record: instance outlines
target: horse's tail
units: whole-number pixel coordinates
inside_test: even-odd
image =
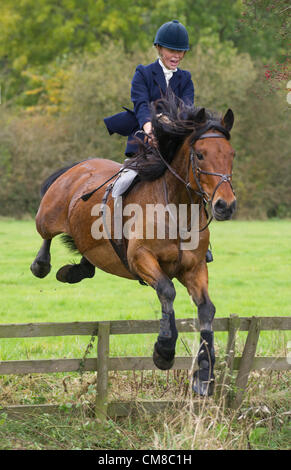
[[[66,234],[62,234],[61,237],[61,239],[63,243],[69,250],[70,251],[76,254],[80,254],[80,253],[76,245],[74,240],[70,235]]]
[[[76,162],[60,169],[55,172],[51,175],[43,182],[41,186],[40,193],[41,197],[43,197],[49,188],[54,182],[57,178],[73,167],[82,162],[83,161],[79,162]]]

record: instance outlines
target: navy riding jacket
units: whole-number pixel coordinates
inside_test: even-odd
[[[128,136],[127,144],[125,154],[130,155],[138,151],[138,146],[133,139],[136,132],[142,129],[144,124],[151,120],[150,109],[150,103],[160,98],[162,94],[165,94],[167,88],[165,76],[162,68],[158,60],[146,66],[142,65],[137,66],[131,85],[131,100],[134,106],[134,111],[125,108],[125,111],[103,119],[110,134],[117,133],[124,136]],[[192,81],[190,72],[178,69],[169,81],[169,85],[176,96],[184,101],[188,105],[194,105],[194,86]],[[143,138],[143,134],[138,134],[138,137]]]

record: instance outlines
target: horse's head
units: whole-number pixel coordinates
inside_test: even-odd
[[[234,119],[233,112],[229,109],[225,115],[220,121],[214,120],[206,120],[205,111],[203,107],[195,118],[196,123],[201,123],[200,129],[190,136],[189,142],[190,148],[190,155],[192,170],[190,173],[190,185],[197,188],[197,193],[203,198],[205,202],[211,205],[213,217],[217,220],[227,220],[231,218],[236,208],[236,200],[232,185],[232,166],[235,153],[229,141],[230,136],[229,133],[233,125]]]

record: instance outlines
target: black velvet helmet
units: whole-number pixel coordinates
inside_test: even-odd
[[[158,30],[154,41],[154,45],[159,45],[165,47],[169,49],[185,51],[189,50],[189,43],[188,34],[186,28],[177,20],[173,20],[166,23],[161,26]]]

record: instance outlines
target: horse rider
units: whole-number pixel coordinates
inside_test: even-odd
[[[178,68],[186,53],[189,49],[189,40],[187,31],[184,25],[177,20],[173,20],[163,24],[158,30],[154,40],[154,45],[158,52],[158,58],[155,62],[148,65],[138,65],[131,83],[131,100],[133,104],[133,111],[124,107],[125,111],[105,118],[104,121],[110,135],[116,133],[128,137],[125,151],[125,155],[130,158],[138,151],[138,144],[134,138],[137,134],[142,140],[146,140],[149,144],[154,145],[154,141],[152,138],[152,128],[150,107],[150,103],[160,99],[162,95],[166,93],[168,86],[172,89],[173,93],[187,105],[194,105],[194,87],[190,72],[182,69]],[[129,187],[137,175],[133,169],[128,169],[122,173],[113,189],[112,196],[115,197],[122,195]],[[212,254],[208,249],[206,257],[207,262],[213,261]]]

